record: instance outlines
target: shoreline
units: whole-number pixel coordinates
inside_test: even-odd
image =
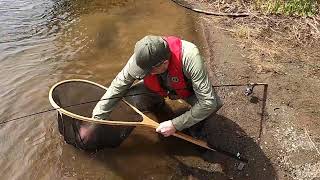
[[[273,58],[271,53],[266,55],[260,53],[274,51],[274,47],[263,41],[250,41],[245,38],[238,38],[236,33],[228,30],[234,28],[232,24],[227,28],[223,18],[198,14],[196,23],[202,47],[201,51],[207,66],[212,84],[243,84],[251,82],[261,82],[269,84],[267,99],[265,120],[261,122],[261,112],[263,88],[257,86],[252,97],[243,97],[243,88],[217,88],[216,90],[224,102],[223,108],[218,111],[218,115],[223,117],[227,127],[218,119],[217,125],[228,130],[220,130],[214,127],[212,131],[219,131],[214,138],[218,145],[232,149],[238,149],[248,155],[249,163],[241,172],[231,167],[235,162],[221,161],[215,157],[216,162],[221,162],[224,167],[223,173],[229,178],[240,179],[310,179],[319,177],[320,159],[318,155],[318,136],[320,129],[312,124],[320,122],[319,104],[320,100],[318,90],[320,86],[319,75],[312,68],[320,70],[320,65],[317,59],[320,55],[316,51],[316,47],[307,47],[308,54],[298,53],[304,51],[306,47],[298,46],[294,48],[290,47],[294,52],[293,54],[283,54],[280,59]],[[296,53],[302,58],[294,62],[290,57]],[[287,48],[284,43],[279,45],[280,49]],[[257,51],[256,47],[263,48],[263,52]],[[232,129],[240,132],[240,138]],[[228,143],[219,142],[222,137]],[[260,137],[258,132],[263,132]]]

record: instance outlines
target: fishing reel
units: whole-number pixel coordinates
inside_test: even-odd
[[[257,97],[252,95],[254,91],[255,86],[259,85],[263,85],[264,87],[264,91],[268,90],[267,89],[267,87],[268,85],[264,83],[250,83],[245,86],[244,94],[246,97],[250,97],[250,102],[253,103],[257,104],[260,101],[265,101],[265,99],[266,97],[262,98],[264,99],[260,99]],[[265,94],[266,92],[264,92],[264,96],[266,96],[266,94]]]
[[[255,83],[250,83],[246,85],[244,94],[245,96],[249,96],[253,93],[254,87],[258,84]]]

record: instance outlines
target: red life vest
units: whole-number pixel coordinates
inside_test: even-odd
[[[184,99],[188,97],[193,94],[193,92],[187,89],[187,84],[184,77],[183,70],[182,65],[183,67],[182,60],[182,44],[181,39],[180,39],[176,37],[170,36],[165,38],[169,46],[170,51],[171,53],[171,57],[169,60],[168,70],[168,74],[170,82],[168,83],[171,88],[175,90],[176,96],[177,94],[180,98]],[[155,92],[164,97],[168,96],[168,92],[162,87],[159,81],[158,75],[150,75],[152,74],[148,75],[144,78],[144,85],[149,89]]]

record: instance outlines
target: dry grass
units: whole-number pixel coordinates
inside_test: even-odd
[[[320,14],[316,14],[320,1],[316,0],[256,0],[254,1],[244,0],[179,0],[190,7],[206,11],[228,13],[249,13],[249,16],[241,17],[224,17],[216,18],[223,26],[221,28],[228,31],[246,47],[250,52],[248,56],[257,66],[261,67],[259,71],[263,73],[272,71],[278,74],[282,74],[281,63],[286,63],[297,62],[301,63],[306,62],[310,59],[318,59],[320,56],[320,52],[316,51],[311,47],[320,47]],[[320,69],[316,66],[308,68],[312,69]],[[318,76],[318,73],[313,73],[313,76]],[[290,6],[291,8],[286,8]]]
[[[246,0],[235,0],[237,1],[231,0],[201,0],[197,3],[204,3],[202,2],[208,3],[220,11],[225,12],[234,12],[253,11],[257,11],[261,13],[268,14],[280,14],[285,15],[306,16],[313,16],[317,14],[319,10],[319,6],[320,2],[319,0],[256,0],[252,1]]]
[[[245,0],[202,0],[198,1],[194,0],[182,0],[182,1],[196,8],[214,12],[233,13],[250,13],[250,16],[229,21],[231,24],[235,24],[236,33],[238,36],[245,37],[249,35],[245,33],[249,29],[254,32],[259,31],[264,33],[267,31],[278,34],[286,40],[291,41],[293,40],[301,45],[307,45],[319,40],[320,38],[320,13],[318,15],[320,0],[257,0],[253,1]]]
[[[315,49],[309,47],[320,47],[320,18],[319,14],[315,14],[315,8],[318,7],[319,2],[311,0],[307,2],[302,0],[285,0],[281,1],[277,0],[273,1],[269,0],[258,0],[254,1],[242,0],[232,1],[234,0],[181,0],[185,3],[192,7],[209,11],[227,13],[250,13],[250,16],[236,18],[224,17],[218,18],[223,29],[228,31],[237,39],[241,42],[250,53],[246,56],[257,66],[259,73],[265,73],[272,72],[278,74],[284,74],[282,67],[283,63],[297,62],[301,63],[306,62],[310,59],[314,59],[320,56],[320,52],[310,52]],[[285,11],[285,7],[294,4],[296,1],[296,8],[301,10],[297,10],[295,14],[292,10]],[[279,9],[273,8],[265,8],[268,4],[268,7],[277,6]],[[317,69],[320,67],[309,67],[312,69]],[[311,6],[308,2],[317,4]],[[278,5],[273,3],[278,2]]]

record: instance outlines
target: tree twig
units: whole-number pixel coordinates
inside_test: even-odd
[[[304,131],[305,129],[305,133],[309,140],[311,144],[315,149],[317,151],[318,155],[320,155],[320,151],[319,150],[316,146],[314,142],[312,140],[310,136],[307,131],[307,129],[305,126]]]

